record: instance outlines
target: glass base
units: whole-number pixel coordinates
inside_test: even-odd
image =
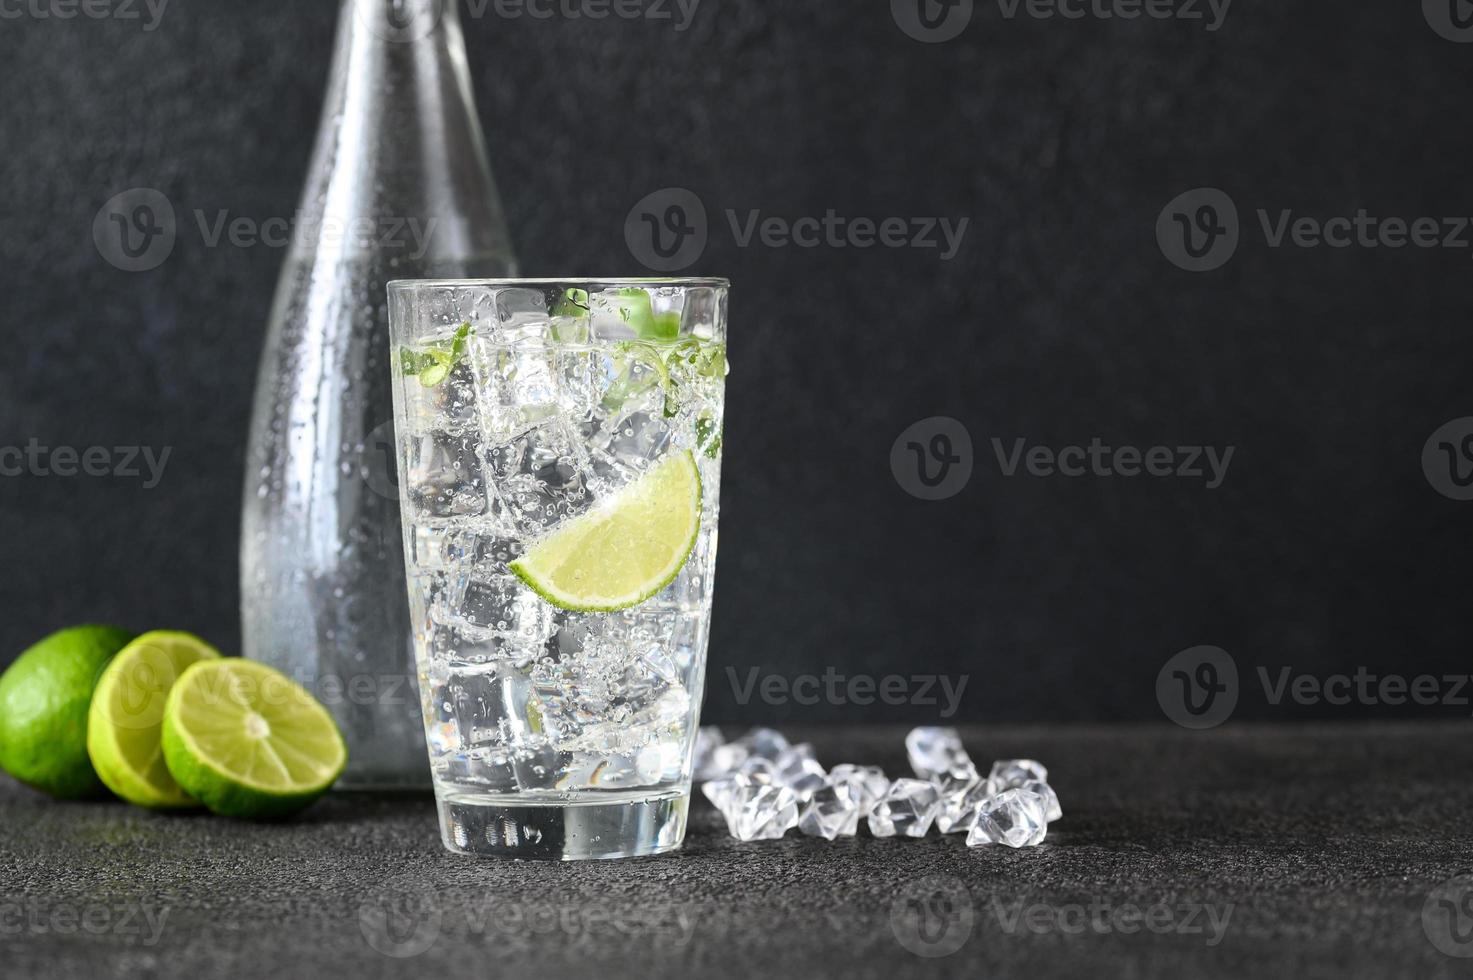
[[[508,797],[449,791],[442,789],[437,799],[442,837],[448,850],[465,855],[564,861],[637,857],[666,853],[681,847],[686,829],[689,792],[653,797],[607,795],[596,799],[540,804],[523,797]]]

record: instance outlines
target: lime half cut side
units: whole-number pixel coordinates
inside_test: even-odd
[[[163,747],[168,768],[181,787],[217,814],[246,819],[280,818],[304,808],[326,792],[344,769],[348,755],[341,734],[327,710],[299,685],[269,666],[240,658],[198,662],[183,673],[169,694],[163,722]]]
[[[565,610],[584,612],[613,612],[633,607],[659,593],[675,579],[694,549],[702,514],[702,489],[697,465],[689,451],[672,455],[588,512],[565,522],[509,565],[511,570],[543,599]]]
[[[96,772],[107,787],[124,800],[144,807],[166,809],[196,805],[196,801],[183,791],[168,771],[161,745],[163,715],[168,694],[176,680],[190,666],[199,661],[219,659],[219,652],[197,637],[184,632],[151,631],[133,640],[108,664],[99,681],[90,706],[87,731],[88,752]]]

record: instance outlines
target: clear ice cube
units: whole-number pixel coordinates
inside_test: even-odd
[[[868,815],[868,824],[872,834],[877,837],[905,836],[921,838],[928,832],[939,808],[939,795],[935,786],[930,782],[916,779],[897,779],[884,797],[877,803]]]
[[[454,364],[445,378],[438,385],[425,386],[417,376],[405,376],[402,388],[407,404],[404,416],[411,425],[420,420],[434,420],[435,424],[455,433],[479,428],[477,385],[469,360],[463,359]]]
[[[477,434],[459,434],[441,430],[405,436],[408,477],[408,495],[419,520],[430,522],[437,519],[472,517],[484,513],[488,506],[486,487],[479,457],[480,441]]]
[[[1024,789],[1007,789],[982,804],[967,839],[968,846],[979,846],[997,844],[1015,848],[1035,846],[1045,840],[1047,825],[1044,799],[1038,795]]]
[[[909,762],[917,777],[923,780],[936,779],[953,770],[966,768],[971,762],[956,729],[943,727],[919,727],[912,730],[905,738]]]
[[[775,762],[781,753],[790,747],[788,740],[779,732],[771,728],[759,727],[750,730],[731,744],[745,749],[748,755],[755,755]]]
[[[512,574],[477,574],[467,578],[458,593],[446,593],[446,599],[452,604],[444,621],[473,633],[493,634],[520,639],[530,647],[540,643],[552,632],[552,608],[531,592]]]
[[[891,783],[880,767],[842,764],[834,767],[829,773],[830,780],[843,780],[849,782],[856,787],[857,795],[864,817],[888,793]]]
[[[473,343],[471,361],[474,373],[479,384],[481,425],[488,440],[499,443],[556,415],[560,411],[561,373],[556,348],[539,339],[513,345]],[[539,332],[546,329],[544,324],[533,328]]]
[[[593,498],[587,484],[586,461],[581,444],[567,423],[560,419],[554,419],[529,429],[486,451],[486,461],[494,495],[501,506],[497,514],[512,522],[520,534],[534,535],[583,512],[591,506]]]
[[[836,780],[830,778],[815,790],[802,809],[798,827],[806,835],[832,840],[839,836],[854,836],[857,832],[858,822],[864,811],[861,795],[862,790],[860,781],[845,778]]]
[[[993,786],[995,793],[1017,788],[1030,781],[1047,782],[1047,768],[1038,762],[1030,759],[995,760],[990,773],[989,781]]]
[[[739,777],[726,800],[724,811],[731,835],[742,841],[779,839],[790,829],[797,826],[799,802],[792,790],[779,784]]]
[[[825,783],[826,773],[814,757],[812,746],[807,742],[784,749],[773,763],[775,779],[795,792],[801,800],[805,801]]]
[[[935,782],[941,797],[941,802],[936,821],[937,829],[944,834],[969,830],[977,809],[983,801],[992,795],[990,784],[979,776],[974,767],[970,766],[945,774]]]
[[[703,726],[698,729],[692,766],[693,778],[697,783],[718,778],[722,773],[716,768],[714,755],[717,749],[725,743],[724,736],[719,728],[711,726]]]
[[[1034,793],[1040,797],[1044,804],[1046,821],[1051,823],[1061,818],[1063,814],[1056,792],[1046,783],[1038,781],[1029,781],[1022,784],[1020,789]]]

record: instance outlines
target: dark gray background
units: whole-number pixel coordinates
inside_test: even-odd
[[[1155,675],[1170,655],[1201,643],[1228,649],[1249,681],[1238,717],[1397,713],[1388,707],[1268,705],[1251,669],[1466,672],[1470,576],[1464,550],[1473,508],[1435,493],[1419,462],[1424,441],[1447,420],[1473,414],[1473,249],[1269,248],[1255,210],[1315,215],[1471,215],[1473,47],[1439,38],[1416,2],[1329,5],[1301,0],[1236,0],[1216,33],[1196,22],[1007,19],[987,1],[958,40],[929,46],[904,35],[884,1],[814,3],[704,0],[685,34],[663,22],[467,19],[478,107],[526,273],[623,275],[639,269],[624,243],[624,219],[639,198],[669,185],[692,188],[712,213],[712,242],[693,270],[735,281],[722,539],[708,716],[715,720],[934,720],[935,706],[737,704],[726,672],[968,675],[964,719],[1160,719]],[[203,246],[192,210],[264,219],[294,212],[324,89],[336,4],[173,0],[153,33],[136,21],[0,18],[0,269],[4,269],[0,444],[172,446],[163,482],[27,476],[0,479],[0,662],[50,629],[85,619],[192,629],[236,650],[238,501],[250,397],[280,250]],[[1002,477],[988,440],[1077,445],[1097,436],[1111,444],[1236,446],[1225,485],[1209,492],[1200,480]],[[935,251],[737,247],[722,212],[757,208],[768,214],[971,218],[960,255],[943,263]],[[181,214],[179,244],[158,270],[125,274],[103,261],[90,236],[94,214],[113,194],[139,185],[164,191]],[[1203,185],[1226,190],[1242,214],[1243,242],[1222,269],[1194,275],[1169,264],[1155,241],[1156,217],[1175,195]],[[890,446],[908,425],[941,414],[964,423],[976,448],[970,485],[945,502],[915,500],[891,477]],[[1420,709],[1447,718],[1467,707]]]

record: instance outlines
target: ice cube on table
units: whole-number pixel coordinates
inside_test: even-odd
[[[1035,793],[1043,800],[1046,818],[1047,822],[1052,822],[1061,818],[1063,814],[1058,798],[1055,792],[1047,783],[1038,781],[1030,781],[1022,784],[1020,789]]]
[[[718,792],[725,804],[721,808],[732,836],[743,841],[778,839],[798,824],[799,800],[791,789],[761,776],[754,777],[739,775],[733,778],[730,788]]]
[[[712,752],[710,762],[710,771],[713,777],[722,774],[731,774],[737,772],[750,755],[747,746],[737,741],[733,741],[716,746]]]
[[[890,781],[880,767],[843,764],[833,767],[829,774],[830,780],[841,780],[848,781],[856,787],[863,816],[867,816],[870,811],[889,791]]]
[[[719,778],[706,781],[701,784],[701,792],[713,806],[724,815],[737,785],[738,778],[734,773]]]
[[[1008,789],[982,803],[967,839],[968,846],[979,846],[996,844],[1016,848],[1035,846],[1045,839],[1047,828],[1045,801],[1036,793],[1022,789]]]
[[[922,838],[928,832],[939,808],[939,795],[934,785],[928,781],[912,779],[897,779],[886,794],[874,807],[868,815],[868,824],[872,834],[877,837],[905,836]]]
[[[988,780],[992,784],[995,794],[1005,790],[1019,788],[1026,782],[1035,781],[1046,783],[1048,774],[1045,766],[1035,760],[1027,759],[1012,759],[994,761]]]
[[[859,820],[864,813],[862,802],[862,784],[857,780],[842,778],[837,780],[830,778],[815,790],[801,810],[799,828],[803,834],[832,840],[839,836],[855,836]]]
[[[703,726],[698,729],[692,766],[693,778],[700,783],[717,777],[722,774],[716,769],[714,756],[717,749],[725,743],[724,736],[718,727]]]
[[[977,809],[983,801],[992,795],[990,784],[979,776],[975,768],[970,765],[963,769],[952,771],[933,781],[937,787],[941,800],[936,820],[936,828],[944,834],[969,830]]]
[[[826,773],[822,766],[816,761],[811,743],[800,743],[781,751],[773,764],[775,778],[798,794],[800,800],[807,800],[825,781]]]
[[[789,741],[779,732],[771,728],[759,727],[750,730],[738,739],[736,743],[745,747],[751,755],[755,755],[774,761],[778,758],[782,751],[790,747]]]
[[[944,727],[917,727],[905,737],[908,759],[917,777],[923,780],[933,780],[951,771],[971,765],[971,761],[956,729]]]

